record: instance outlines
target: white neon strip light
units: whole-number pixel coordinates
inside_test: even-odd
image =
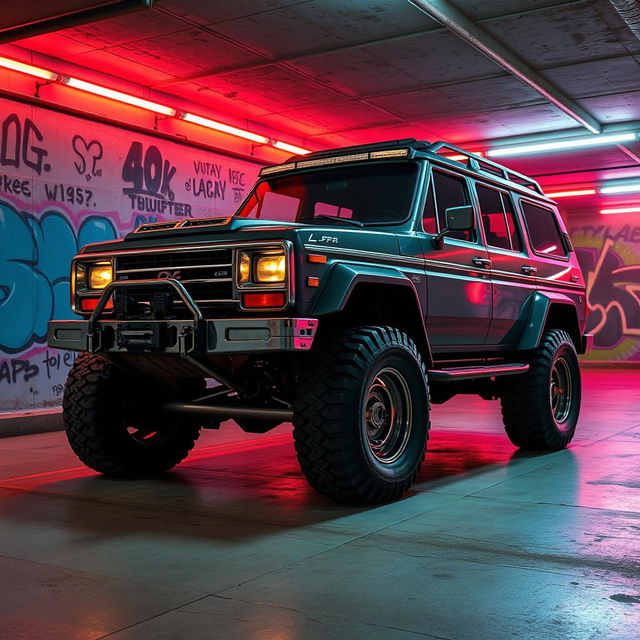
[[[603,194],[614,194],[621,193],[640,192],[640,183],[635,183],[633,184],[629,184],[617,185],[606,187],[602,187],[599,191]]]
[[[0,67],[2,67],[13,71],[17,71],[31,76],[52,81],[57,79],[58,74],[45,69],[0,56]]]
[[[183,120],[232,135],[253,141],[258,143],[265,144],[269,143],[269,138],[252,132],[241,129],[216,121],[193,114],[189,113],[184,113],[180,116]]]
[[[272,146],[278,149],[300,155],[304,155],[309,153],[312,151],[281,141],[275,140],[271,142],[271,146]]]
[[[604,209],[600,210],[599,214],[605,215],[627,213],[640,213],[640,206],[631,206],[633,207],[612,208]]]
[[[487,151],[486,155],[490,157],[502,157],[532,154],[539,152],[544,152],[563,151],[585,147],[589,147],[633,141],[637,139],[637,132],[625,132],[627,133],[607,134],[603,134],[580,138],[528,144],[494,148]]]
[[[546,196],[550,198],[559,198],[577,196],[592,195],[596,194],[596,189],[577,189],[575,190],[571,190],[555,192],[545,193]]]
[[[100,96],[108,98],[112,100],[128,104],[154,112],[169,116],[175,116],[176,110],[170,107],[134,96],[85,81],[70,77],[63,80],[63,84],[73,88]]]

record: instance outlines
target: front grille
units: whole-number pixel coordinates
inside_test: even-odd
[[[182,283],[193,299],[203,311],[218,307],[228,307],[236,302],[233,296],[233,255],[231,249],[173,250],[169,248],[165,251],[152,251],[119,255],[115,255],[115,280],[140,280],[174,278]],[[126,293],[144,307],[148,307],[153,297],[153,290],[139,290]],[[176,294],[173,302],[179,306],[184,306]],[[163,288],[158,291],[169,291]]]

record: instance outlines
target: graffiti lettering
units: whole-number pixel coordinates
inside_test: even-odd
[[[67,351],[62,352],[60,351],[51,351],[47,350],[43,359],[42,362],[45,366],[46,375],[49,380],[53,372],[59,371],[63,367],[68,369],[72,366],[78,356],[78,353]]]
[[[233,196],[233,200],[234,204],[238,204],[243,200],[244,196],[244,188],[234,187],[232,188]]]
[[[193,161],[193,164],[196,175],[210,175],[216,178],[220,179],[222,167],[222,165],[204,161]]]
[[[45,192],[47,200],[80,205],[89,206],[92,204],[93,196],[93,191],[85,188],[69,186],[62,184],[54,184],[44,183]]]
[[[30,180],[26,179],[17,178],[10,176],[0,174],[0,190],[9,195],[21,195],[30,198],[32,193]]]
[[[245,173],[237,170],[228,169],[229,180],[230,184],[236,186],[243,188],[246,186],[245,181]]]
[[[43,136],[39,130],[30,118],[25,118],[23,127],[17,114],[13,112],[3,122],[1,127],[0,166],[12,166],[18,169],[22,163],[35,171],[39,176],[43,171],[48,172],[52,169],[50,164],[43,162],[48,153],[46,149],[33,145],[34,137],[37,142],[43,141]]]
[[[589,322],[591,331],[598,336],[609,323],[615,325],[614,333],[616,342],[619,334],[640,336],[640,265],[626,266],[613,248],[614,238],[606,238],[593,270],[587,272],[587,300],[590,311]]]
[[[174,215],[180,217],[193,217],[191,204],[156,199],[149,197],[129,194],[132,209],[147,213],[156,213],[162,215]]]
[[[193,178],[189,178],[185,183],[185,189],[192,192],[195,197],[201,197],[207,199],[220,199],[224,200],[227,183],[226,181],[214,180],[216,181]]]
[[[12,354],[20,352],[35,344],[45,343],[48,320],[55,318],[63,319],[73,317],[69,303],[69,266],[72,258],[78,251],[79,247],[90,243],[115,239],[118,235],[114,224],[110,218],[102,216],[87,216],[76,230],[69,218],[59,211],[45,211],[38,219],[29,213],[24,212],[5,202],[0,202],[0,350]]]
[[[87,143],[81,135],[75,135],[72,139],[72,149],[78,157],[74,162],[74,167],[79,174],[84,176],[87,181],[102,175],[102,169],[97,169],[97,163],[103,156],[103,148],[101,143],[95,139]]]
[[[171,188],[171,181],[176,172],[176,168],[167,160],[163,160],[161,153],[155,145],[150,145],[145,152],[143,161],[143,146],[141,142],[133,142],[125,159],[122,169],[122,177],[123,181],[130,183],[134,186],[123,188],[123,194],[141,194],[150,195],[160,198],[167,198],[173,202],[175,195]]]
[[[27,359],[12,359],[10,360],[3,360],[0,364],[0,383],[14,384],[18,382],[26,382],[35,376],[39,373],[39,368],[37,364],[32,363]]]
[[[603,237],[611,238],[615,241],[622,240],[635,243],[640,243],[640,226],[633,226],[626,224],[619,229],[614,231],[611,226],[600,225],[594,226],[585,226],[575,229],[574,233],[594,237],[602,236]]]
[[[587,303],[589,311],[586,330],[594,335],[594,351],[588,357],[599,359],[616,359],[633,357],[640,349],[640,267],[638,263],[640,256],[630,243],[634,227],[625,226],[617,228],[612,236],[600,236],[589,233],[574,234],[574,241],[577,256],[585,275],[587,294]]]

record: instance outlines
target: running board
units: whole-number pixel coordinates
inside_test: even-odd
[[[508,364],[489,366],[463,367],[458,367],[446,369],[432,370],[428,370],[428,379],[440,382],[453,382],[457,381],[492,377],[497,376],[526,373],[529,369],[529,364],[521,363]]]

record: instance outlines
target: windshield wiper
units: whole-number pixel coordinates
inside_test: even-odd
[[[345,222],[345,223],[362,228],[364,225],[361,221],[355,220],[348,218],[342,218],[334,216],[327,214],[320,214],[307,219],[324,219],[328,220]]]

